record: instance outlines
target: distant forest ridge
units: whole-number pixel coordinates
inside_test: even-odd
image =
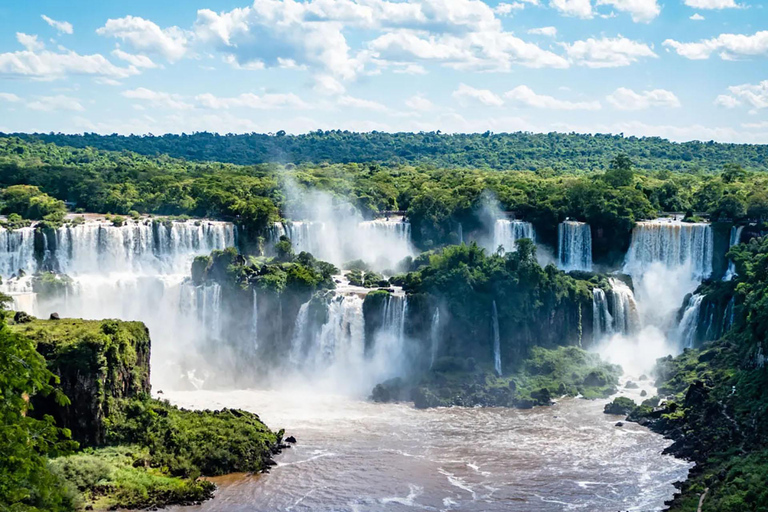
[[[77,135],[55,134],[10,134],[30,141],[37,140],[64,146],[115,151],[130,151],[149,156],[164,155],[194,161],[222,162],[245,165],[264,163],[279,163],[283,164],[373,162],[385,164],[409,164],[453,168],[476,168],[531,171],[551,169],[557,173],[582,173],[605,170],[612,158],[621,153],[628,154],[636,168],[648,171],[720,172],[725,164],[736,163],[748,170],[768,171],[768,145],[701,142],[676,143],[657,137],[626,137],[622,135],[559,133],[540,134],[523,132],[512,133],[448,134],[437,132],[403,133],[331,131],[317,131],[299,135],[288,135],[281,131],[274,134],[234,134],[222,135],[204,132],[190,134],[144,135],[101,135],[90,133]]]

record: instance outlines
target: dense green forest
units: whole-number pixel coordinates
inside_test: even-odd
[[[17,134],[27,140],[36,140],[80,148],[90,147],[110,151],[131,151],[146,155],[164,155],[198,161],[213,161],[243,164],[278,163],[282,164],[374,162],[393,165],[422,164],[438,167],[541,171],[560,173],[582,173],[606,169],[609,161],[619,154],[628,154],[640,169],[651,171],[661,170],[718,173],[725,163],[737,163],[750,170],[764,170],[768,164],[768,147],[760,145],[744,145],[703,142],[674,143],[658,137],[625,137],[619,135],[560,133],[539,134],[523,132],[494,134],[489,132],[482,134],[402,133],[330,131],[318,131],[302,135],[264,134],[223,135],[208,133],[154,136],[125,136],[113,135]]]
[[[654,217],[660,212],[703,212],[715,220],[764,222],[768,217],[768,174],[747,170],[737,164],[725,163],[712,173],[690,174],[663,169],[644,171],[626,154],[600,161],[604,171],[578,175],[556,175],[550,168],[535,172],[436,168],[430,165],[328,164],[264,164],[245,166],[216,163],[196,163],[164,156],[149,157],[127,152],[112,152],[59,146],[13,138],[0,138],[0,187],[30,185],[55,198],[70,202],[75,209],[97,213],[207,216],[236,221],[254,243],[274,221],[293,216],[298,218],[306,204],[298,193],[309,188],[327,191],[340,203],[350,203],[368,218],[388,210],[405,211],[411,224],[413,243],[422,250],[458,242],[458,224],[467,233],[482,226],[484,210],[490,203],[534,224],[540,242],[555,244],[558,222],[570,218],[588,222],[593,228],[595,261],[608,263],[624,256],[634,222]],[[6,189],[3,213],[44,214],[39,207],[13,198],[30,196],[16,191],[10,201]],[[56,205],[41,199],[36,202],[56,210]]]

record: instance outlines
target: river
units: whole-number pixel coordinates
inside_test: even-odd
[[[173,391],[161,396],[184,408],[240,408],[255,412],[272,428],[283,428],[299,442],[276,458],[278,465],[265,475],[233,475],[215,479],[219,487],[215,498],[198,506],[167,509],[178,512],[361,511],[459,510],[464,511],[658,511],[674,492],[673,483],[686,478],[690,464],[660,453],[670,442],[631,422],[616,428],[617,417],[603,414],[604,400],[563,399],[553,406],[524,410],[493,408],[444,408],[419,411],[407,404],[379,404],[309,391],[285,391],[240,390],[236,391]]]

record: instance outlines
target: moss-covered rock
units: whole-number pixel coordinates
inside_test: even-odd
[[[605,405],[604,410],[605,414],[617,415],[621,415],[625,416],[631,413],[638,405],[631,399],[626,397],[617,397],[610,403]]]
[[[12,329],[35,342],[38,351],[46,360],[48,367],[60,380],[59,388],[72,402],[64,408],[48,397],[33,397],[34,415],[41,417],[47,414],[53,416],[58,426],[70,429],[75,440],[86,446],[102,446],[106,440],[106,418],[115,411],[119,401],[148,393],[150,389],[150,340],[148,330],[143,323],[112,320],[96,321],[63,319],[59,320],[38,320],[12,325]]]

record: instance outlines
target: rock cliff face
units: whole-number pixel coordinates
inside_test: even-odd
[[[148,330],[143,323],[111,320],[95,321],[63,319],[59,320],[35,320],[13,326],[16,331],[37,342],[37,349],[47,361],[49,369],[60,378],[59,387],[69,399],[70,405],[61,406],[50,397],[36,397],[33,401],[33,415],[41,417],[47,414],[53,416],[58,426],[70,429],[75,440],[86,446],[100,446],[106,442],[106,420],[121,400],[136,397],[150,392],[150,339]]]

